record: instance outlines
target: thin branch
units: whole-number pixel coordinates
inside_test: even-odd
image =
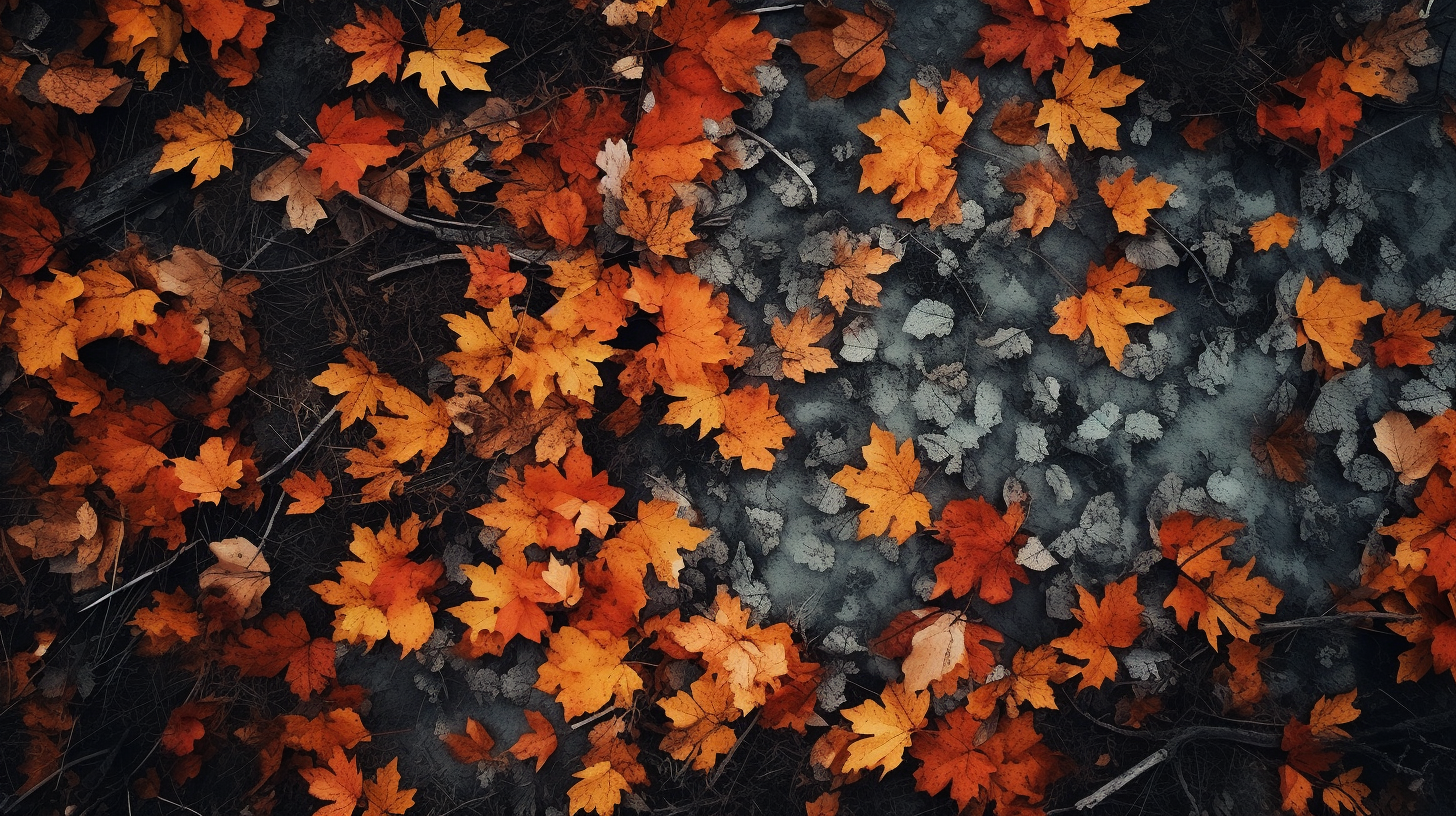
[[[1418,114],[1375,134],[1359,143],[1352,146],[1332,161],[1328,167],[1324,168],[1322,172],[1328,171],[1352,154],[1369,144],[1392,132],[1424,118],[1430,114]]]
[[[1187,729],[1175,735],[1161,748],[1149,755],[1126,771],[1104,785],[1092,794],[1076,802],[1074,806],[1076,810],[1085,810],[1096,806],[1141,775],[1171,757],[1186,743],[1201,739],[1233,741],[1260,747],[1276,747],[1279,743],[1279,734],[1215,726],[1195,726]]]
[[[760,144],[786,164],[804,183],[808,187],[811,198],[811,203],[817,204],[818,191],[806,171],[763,137],[740,125],[736,125],[736,130],[749,137]]]
[[[337,405],[327,412],[310,432],[289,454],[258,478],[258,483],[264,483],[286,467],[309,446],[312,441],[320,434],[323,429],[339,412]]]
[[[15,812],[15,808],[33,793],[67,770],[81,763],[89,761],[107,753],[112,749],[102,749],[71,760],[57,768],[51,773],[28,788],[25,792],[18,795],[12,799],[0,800],[0,813],[10,813]]]
[[[466,256],[462,253],[443,253],[411,261],[407,261],[369,275],[366,280],[373,282],[398,272],[429,265],[444,261],[455,260],[465,260]]]
[[[9,545],[9,535],[2,529],[0,529],[0,548],[3,548],[7,560],[10,566],[15,572],[22,587],[26,585],[26,580],[14,557]]]
[[[1149,215],[1149,220],[1153,223],[1178,245],[1183,250],[1199,269],[1202,274],[1208,289],[1210,296],[1213,300],[1225,314],[1229,314],[1227,305],[1218,296],[1213,286],[1210,274],[1202,262],[1183,242],[1166,227],[1159,222],[1154,216]]]
[[[1419,615],[1381,612],[1361,612],[1341,613],[1262,624],[1258,627],[1260,632],[1281,631],[1309,628],[1337,627],[1347,624],[1357,625],[1361,621],[1379,620],[1386,621],[1412,621],[1421,619]]]
[[[706,787],[710,789],[714,786],[732,758],[734,754],[743,743],[749,733],[757,722],[762,710],[761,708],[754,712],[753,716],[747,724],[742,733],[737,736],[733,745],[718,763],[717,767],[712,775],[708,780]]]
[[[160,564],[136,576],[124,584],[113,589],[79,610],[81,612],[87,611],[134,585],[167,568],[186,552],[195,546],[201,541],[193,541],[182,547],[168,559]]]
[[[593,714],[588,716],[569,726],[571,730],[577,730],[593,722],[614,711],[616,707],[615,705],[609,705]]]

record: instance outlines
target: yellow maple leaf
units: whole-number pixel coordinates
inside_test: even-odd
[[[1296,335],[1298,345],[1302,346],[1311,341],[1317,344],[1326,362],[1335,370],[1360,363],[1360,358],[1353,348],[1354,342],[1360,338],[1364,325],[1370,318],[1383,315],[1385,309],[1379,302],[1362,300],[1360,284],[1346,284],[1331,275],[1316,290],[1308,277],[1304,279],[1296,299],[1295,313],[1298,320]]]
[[[911,746],[913,733],[926,725],[931,695],[924,691],[911,691],[900,683],[893,682],[886,685],[879,702],[870,700],[842,712],[851,723],[853,732],[864,736],[849,744],[844,764],[844,772],[882,767],[882,777],[901,763],[905,749]]]
[[[723,430],[716,438],[720,453],[726,458],[738,458],[745,469],[772,470],[775,460],[770,450],[783,450],[784,440],[795,433],[777,409],[778,395],[771,393],[766,384],[736,388],[723,395],[721,403],[723,414]]]
[[[646,198],[630,184],[625,184],[622,189],[624,206],[620,213],[621,223],[616,232],[644,243],[649,251],[662,256],[687,257],[686,244],[698,238],[692,231],[694,211],[688,208],[672,209],[673,199],[659,201]]]
[[[750,611],[742,606],[740,599],[720,587],[716,596],[714,617],[694,616],[687,621],[669,624],[664,631],[683,649],[701,654],[709,673],[732,690],[733,704],[744,714],[765,703],[768,688],[778,686],[789,673],[788,653],[792,646],[792,632],[786,624],[781,623],[765,628],[749,625]]]
[[[480,65],[489,62],[493,56],[507,49],[506,44],[480,30],[461,31],[463,24],[460,14],[461,3],[455,3],[440,10],[439,14],[427,18],[424,24],[424,31],[427,48],[410,52],[402,79],[418,74],[421,87],[428,93],[432,102],[438,105],[438,93],[447,80],[457,89],[489,91],[490,87],[485,78],[485,69]]]
[[[1098,192],[1111,210],[1119,230],[1131,234],[1146,235],[1147,220],[1150,216],[1150,210],[1162,207],[1177,188],[1174,184],[1164,183],[1151,175],[1141,181],[1134,183],[1134,170],[1129,168],[1115,180],[1098,179]]]
[[[631,645],[626,640],[601,630],[582,631],[570,626],[564,626],[551,635],[546,662],[541,665],[535,688],[555,696],[568,719],[599,709],[611,700],[619,707],[628,707],[635,692],[643,688],[642,679],[631,666],[622,661]]]
[[[1100,45],[1117,46],[1119,31],[1107,18],[1131,12],[1132,8],[1146,4],[1150,0],[1070,0],[1066,17],[1067,35],[1087,48],[1093,48]]]
[[[75,314],[75,300],[83,294],[86,285],[80,277],[57,273],[53,281],[14,286],[11,292],[18,305],[9,317],[17,342],[16,349],[20,364],[28,375],[60,366],[65,359],[78,360],[77,333],[81,325]]]
[[[897,187],[891,201],[901,205],[899,217],[914,220],[930,219],[932,227],[960,222],[960,204],[955,189],[956,171],[950,168],[957,149],[972,120],[970,112],[954,99],[948,99],[942,111],[935,96],[918,82],[911,80],[910,97],[899,103],[904,116],[884,108],[878,116],[859,126],[860,131],[871,138],[880,151],[860,158],[862,174],[859,189],[880,193],[893,184]]]
[[[1298,217],[1276,213],[1249,226],[1249,234],[1253,242],[1255,251],[1266,251],[1275,245],[1284,248],[1288,246],[1297,229]]]
[[[240,488],[244,464],[242,460],[231,460],[231,451],[225,447],[220,437],[211,437],[202,444],[196,458],[179,457],[171,459],[182,490],[197,494],[200,502],[217,504],[221,502],[221,491]]]
[[[181,171],[191,165],[194,178],[193,187],[218,176],[223,168],[232,168],[233,152],[231,137],[237,133],[243,122],[242,115],[231,110],[223,101],[208,92],[202,109],[188,105],[157,122],[154,129],[164,140],[161,156],[150,172],[155,173],[165,169]]]
[[[615,569],[629,566],[645,578],[647,565],[652,565],[658,580],[673,588],[679,587],[679,574],[685,563],[681,551],[693,551],[710,533],[677,516],[678,504],[660,499],[654,499],[649,502],[639,502],[637,518],[624,524],[614,537],[604,542],[598,556],[605,560]]]
[[[837,367],[833,360],[829,349],[813,345],[834,329],[834,317],[828,314],[811,316],[808,305],[799,309],[786,326],[779,317],[775,315],[771,333],[774,343],[781,349],[781,374],[802,384],[805,372],[823,372]]]
[[[1150,295],[1150,287],[1133,285],[1142,271],[1125,259],[1120,259],[1110,269],[1091,264],[1087,273],[1085,295],[1068,297],[1057,304],[1054,310],[1060,319],[1049,331],[1077,340],[1090,329],[1095,346],[1104,350],[1110,365],[1120,368],[1125,348],[1130,341],[1126,326],[1134,323],[1152,325],[1155,319],[1174,311],[1173,305]]]
[[[613,767],[610,761],[602,760],[572,775],[580,781],[567,790],[572,814],[584,811],[594,812],[602,816],[611,816],[621,802],[622,792],[631,789],[622,774]]]
[[[880,306],[878,294],[882,287],[869,276],[882,274],[900,259],[871,244],[869,237],[852,235],[847,229],[841,229],[834,234],[832,241],[834,256],[830,267],[825,270],[817,296],[827,298],[838,314],[842,315],[850,299],[862,305]]]
[[[658,705],[672,722],[672,729],[663,738],[660,747],[675,759],[682,761],[692,760],[692,768],[703,771],[709,771],[715,766],[719,756],[731,750],[736,742],[736,732],[726,724],[740,717],[740,711],[733,703],[733,692],[727,686],[708,677],[702,677],[692,683],[691,692],[679,691],[674,697],[658,701]]]
[[[413,514],[397,528],[387,519],[378,533],[354,524],[350,550],[358,560],[341,562],[337,568],[339,580],[322,582],[310,586],[325,602],[335,607],[334,640],[353,643],[364,642],[369,649],[379,640],[389,636],[402,647],[401,657],[425,644],[434,630],[434,590],[443,574],[443,563],[434,559],[416,563],[407,557],[419,546],[418,536],[423,524],[417,515]]]
[[[922,468],[909,438],[896,450],[894,434],[871,424],[869,444],[862,447],[867,467],[861,469],[846,465],[830,480],[845,489],[847,495],[867,505],[859,514],[857,539],[884,534],[901,544],[916,532],[917,526],[930,526],[930,502],[914,487]]]
[[[1120,66],[1113,66],[1093,76],[1093,59],[1082,46],[1077,45],[1070,52],[1060,71],[1053,75],[1054,98],[1043,101],[1035,123],[1036,127],[1049,126],[1048,141],[1063,159],[1074,139],[1072,130],[1074,126],[1088,148],[1120,149],[1116,133],[1118,120],[1103,110],[1124,104],[1128,95],[1143,84],[1142,80],[1122,73]]]
[[[380,372],[377,366],[361,352],[352,348],[346,348],[344,354],[346,362],[330,364],[326,370],[313,378],[312,383],[326,388],[333,397],[343,395],[337,406],[340,413],[340,428],[347,428],[355,422],[375,412],[382,400],[388,408],[403,389],[391,375]]]

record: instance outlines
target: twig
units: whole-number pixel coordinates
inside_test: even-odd
[[[287,497],[287,493],[280,493],[269,516],[266,527],[256,545],[260,553],[272,530],[278,513],[281,508],[284,501]]]
[[[1232,741],[1262,747],[1276,747],[1279,743],[1279,734],[1240,729],[1212,726],[1196,726],[1183,731],[1173,737],[1163,746],[1088,796],[1075,803],[1074,808],[1080,811],[1094,807],[1144,773],[1173,756],[1184,744],[1199,739],[1210,739]]]
[[[1376,620],[1389,621],[1411,621],[1420,619],[1420,615],[1380,612],[1361,612],[1341,613],[1262,624],[1258,627],[1260,632],[1292,630],[1304,628],[1334,627],[1346,624],[1355,624],[1360,621]]]
[[[481,245],[488,242],[483,228],[460,229],[433,225],[404,215],[373,198],[365,194],[345,191],[355,199],[384,216],[402,225],[431,233],[438,239],[445,242],[457,244]],[[303,158],[308,158],[310,152],[280,131],[274,130],[274,136]]]
[[[1402,128],[1411,123],[1425,118],[1428,114],[1418,114],[1375,134],[1359,143],[1352,146],[1331,162],[1329,166],[1323,169],[1322,173],[1328,171],[1352,154],[1367,145],[1396,130]]]
[[[718,764],[712,775],[707,782],[707,788],[711,789],[716,783],[729,763],[734,754],[742,744],[756,723],[762,711],[761,707],[754,712],[753,716],[745,727],[743,732],[738,735],[733,745]]]
[[[10,567],[14,570],[22,587],[26,585],[26,580],[15,559],[9,545],[9,538],[7,533],[2,529],[0,529],[0,548],[3,548],[5,554]]]
[[[297,456],[301,454],[320,433],[323,429],[339,412],[336,405],[328,411],[320,420],[313,430],[282,460],[257,478],[260,484],[265,482],[289,465]]]
[[[182,547],[168,559],[160,564],[136,576],[124,584],[110,591],[84,607],[79,611],[84,612],[100,604],[119,593],[155,574],[167,568],[183,554],[201,542],[193,541]]]
[[[371,282],[381,279],[397,272],[450,260],[465,260],[465,255],[461,253],[445,253],[411,261],[407,261],[369,275],[366,280]]]
[[[805,171],[796,163],[763,137],[740,125],[736,125],[737,130],[760,144],[786,164],[791,170],[795,172],[808,188],[811,196],[811,203],[817,204],[817,189]]]
[[[31,786],[23,793],[17,795],[12,799],[8,798],[0,802],[0,813],[11,813],[20,804],[34,792],[67,770],[81,763],[86,762],[108,753],[112,749],[102,749],[71,760],[59,767],[51,773]]]
[[[760,14],[804,8],[804,4],[784,4],[786,5],[771,6],[755,9],[747,10],[743,13],[749,13]]]
[[[615,705],[609,705],[593,714],[588,716],[569,726],[571,730],[577,730],[599,719],[615,710]]]
[[[1205,266],[1189,248],[1174,234],[1153,216],[1149,215],[1149,220],[1178,245],[1183,250],[1199,269],[1202,274],[1211,297],[1214,301],[1225,314],[1229,314],[1227,304],[1220,300],[1213,286],[1210,274]]]

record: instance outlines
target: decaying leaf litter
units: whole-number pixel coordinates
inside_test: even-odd
[[[600,155],[552,155],[560,170],[524,160],[499,192],[446,155],[411,165],[431,213],[386,176],[357,191],[410,213],[487,220],[472,192],[494,193],[511,228],[491,233],[492,260],[447,230],[441,243],[315,201],[360,184],[412,131],[431,144],[430,109],[412,108],[408,132],[366,98],[346,114],[348,60],[324,58],[339,84],[282,116],[262,100],[234,107],[289,134],[306,155],[201,97],[158,137],[190,144],[155,161],[205,197],[163,194],[141,231],[157,250],[217,278],[162,276],[166,327],[139,331],[161,362],[207,356],[186,343],[182,314],[208,319],[213,341],[256,347],[232,303],[253,293],[235,269],[259,278],[254,315],[273,374],[236,358],[228,385],[264,394],[241,441],[190,426],[186,446],[156,438],[186,492],[218,512],[185,516],[206,542],[273,532],[272,566],[229,550],[184,558],[125,596],[150,650],[191,642],[215,615],[188,594],[209,586],[242,614],[281,577],[302,568],[316,589],[267,608],[290,616],[255,620],[221,662],[264,677],[272,667],[241,648],[296,649],[317,672],[289,672],[284,685],[298,701],[333,687],[325,707],[279,715],[283,749],[313,765],[263,792],[288,807],[398,813],[437,798],[483,796],[489,807],[596,809],[693,801],[710,808],[759,800],[739,769],[758,751],[798,750],[817,770],[796,780],[811,808],[899,801],[913,787],[1012,809],[1135,793],[1098,787],[1147,754],[1146,744],[1078,744],[1088,724],[1029,710],[1072,707],[1072,681],[1105,689],[1075,698],[1129,727],[1182,734],[1194,687],[1269,725],[1268,755],[1284,759],[1253,796],[1273,807],[1356,810],[1377,771],[1325,749],[1394,667],[1347,628],[1318,626],[1279,646],[1322,665],[1317,677],[1273,661],[1237,629],[1274,610],[1284,621],[1380,609],[1415,647],[1398,659],[1401,680],[1446,671],[1446,409],[1450,408],[1441,312],[1456,307],[1441,263],[1450,149],[1435,117],[1384,133],[1409,111],[1365,108],[1372,144],[1344,133],[1363,96],[1405,100],[1411,84],[1368,47],[1395,17],[1357,12],[1339,61],[1364,73],[1332,90],[1314,59],[1196,153],[1180,89],[1125,78],[1103,21],[1000,3],[963,9],[897,7],[883,71],[822,100],[789,55],[736,20],[716,45],[685,29],[660,33],[682,51],[699,51],[724,89],[741,94],[742,159],[692,211],[618,160],[684,144],[605,141]],[[179,767],[219,774],[212,757],[267,743],[257,723],[230,704],[221,672],[148,731],[174,760],[142,775],[136,792],[156,796]],[[588,240],[586,198],[556,173],[597,176],[623,227],[615,232],[682,262],[600,274],[598,287],[576,288],[571,267],[518,267]],[[401,77],[439,101],[479,66],[506,99],[527,87],[493,80],[517,40],[491,23],[468,21],[462,74],[410,53]],[[980,27],[1029,20],[1080,40],[1047,58],[1041,86],[1027,84],[1034,59],[990,68],[959,56]],[[78,650],[58,661],[36,635],[37,704],[26,709],[30,743],[65,744],[69,682],[98,669]],[[963,546],[1017,549],[970,559],[1001,564],[1015,592],[938,580],[960,540],[942,509],[974,498],[1001,529]],[[298,526],[222,502],[320,424],[327,434],[284,485]],[[71,350],[17,343],[18,365],[31,376],[80,357],[133,397],[119,350],[98,355],[94,339],[133,326],[83,323]],[[895,153],[897,109],[940,117],[931,163],[872,176],[865,157]],[[247,195],[250,175],[300,178],[250,188],[268,215],[213,245],[179,225]],[[17,295],[16,332],[46,303],[126,296],[133,285],[87,278],[87,290],[59,275]],[[81,512],[75,529],[18,518],[10,535],[32,553],[106,546]],[[627,604],[682,617],[634,647],[603,634],[631,620],[591,591],[635,585]],[[1169,523],[1241,523],[1233,555],[1186,559]],[[996,112],[1009,98],[1034,99],[1053,148],[997,137]],[[1193,786],[1156,773],[1140,779],[1160,810],[1235,795],[1207,776]],[[489,418],[527,417],[514,461],[471,459]],[[640,309],[619,382],[601,309],[613,296]],[[804,22],[765,15],[758,27],[780,36],[884,17],[873,7]],[[442,54],[459,28],[448,8],[402,20]],[[260,48],[259,89],[270,74],[267,44],[201,27],[215,58]],[[697,530],[679,557],[630,527],[653,519]],[[452,378],[509,380],[520,394],[482,389],[448,411]],[[774,62],[742,71],[713,61],[729,40]],[[246,164],[217,145],[244,132],[239,143],[301,165]],[[279,21],[270,36],[365,21],[342,6],[333,21]],[[662,13],[617,3],[583,13],[618,23]],[[57,457],[51,484],[86,484],[83,462]],[[1440,80],[1418,48],[1409,60],[1428,99]],[[539,725],[560,703],[569,721],[615,705],[582,728]],[[1009,756],[1030,756],[1031,791],[1008,778]],[[340,683],[330,686],[322,634],[338,640]],[[673,306],[675,296],[712,310],[713,331]],[[676,668],[659,677],[636,659],[662,649]],[[1297,100],[1334,105],[1329,127],[1316,125]],[[1311,149],[1268,152],[1256,127]],[[707,796],[676,773],[674,759],[709,778]],[[291,227],[319,237],[263,252]],[[600,422],[569,402],[602,395]],[[795,685],[815,690],[798,702],[766,696]],[[1333,599],[1326,582],[1379,592]],[[643,397],[638,427],[629,408],[612,391]],[[626,582],[589,571],[633,563]],[[574,427],[592,457],[572,464]],[[302,307],[321,317],[312,332],[293,317]],[[1450,694],[1431,677],[1409,694]],[[359,278],[403,265],[381,286]],[[1125,190],[1151,176],[1154,197]]]

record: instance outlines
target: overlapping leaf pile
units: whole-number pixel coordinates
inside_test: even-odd
[[[727,294],[693,271],[704,237],[729,207],[727,177],[773,155],[818,196],[804,169],[735,119],[791,48],[811,100],[866,92],[885,67],[895,14],[881,3],[856,11],[811,3],[791,40],[723,0],[575,3],[580,18],[612,30],[617,75],[639,86],[552,88],[532,96],[488,95],[494,63],[516,50],[465,3],[438,4],[410,25],[390,6],[355,6],[328,44],[349,61],[349,79],[249,180],[249,194],[290,232],[309,234],[352,207],[453,243],[429,262],[465,264],[469,280],[449,295],[461,309],[421,316],[451,337],[421,392],[415,372],[383,370],[357,335],[340,337],[336,359],[307,379],[330,398],[318,430],[349,442],[321,452],[341,468],[295,469],[293,451],[262,475],[243,400],[271,375],[252,317],[260,280],[193,246],[156,247],[135,234],[107,252],[65,229],[41,196],[20,188],[0,196],[0,338],[15,360],[8,412],[59,447],[11,475],[24,509],[3,532],[9,582],[0,614],[32,641],[8,647],[0,672],[0,703],[16,714],[18,796],[75,789],[68,761],[86,735],[72,705],[99,684],[48,658],[86,610],[157,574],[166,581],[125,616],[139,654],[186,678],[192,689],[155,724],[155,748],[126,781],[141,800],[161,802],[244,748],[256,771],[235,807],[266,814],[308,794],[318,816],[406,814],[425,793],[426,771],[409,757],[371,754],[370,689],[339,662],[375,650],[484,667],[507,653],[537,655],[518,727],[466,717],[434,736],[452,758],[483,773],[555,774],[568,813],[646,806],[663,756],[711,782],[757,729],[790,734],[809,754],[793,797],[813,814],[834,814],[845,785],[872,785],[910,760],[915,788],[979,813],[1042,814],[1060,791],[1102,777],[1070,761],[1051,724],[1067,702],[1116,712],[1118,731],[1226,714],[1263,727],[1243,740],[1274,757],[1284,810],[1366,813],[1372,790],[1344,755],[1357,715],[1355,690],[1295,710],[1261,676],[1279,642],[1266,627],[1286,597],[1257,558],[1239,556],[1241,522],[1170,507],[1147,530],[1156,547],[1116,575],[1065,587],[1072,624],[1036,642],[1017,642],[976,614],[1048,588],[1035,574],[1055,567],[1027,493],[1012,479],[998,502],[974,495],[937,502],[914,441],[872,423],[827,482],[857,509],[855,537],[904,544],[923,530],[938,541],[933,583],[867,644],[886,682],[845,694],[846,660],[831,667],[806,630],[764,619],[740,588],[688,585],[688,561],[725,545],[675,486],[611,480],[612,445],[656,424],[697,431],[699,455],[732,474],[771,472],[795,433],[769,384],[746,373],[803,383],[838,367],[830,345],[876,307],[899,256],[892,241],[836,227],[811,302],[771,320],[771,344],[753,348]],[[227,178],[248,128],[239,89],[254,80],[274,13],[236,0],[101,0],[79,39],[52,53],[20,45],[0,57],[0,115],[28,156],[19,173],[56,191],[85,185],[97,147],[86,120],[178,70],[212,73],[213,86],[154,122],[157,173],[189,173],[192,188]],[[1075,150],[1120,150],[1116,110],[1143,82],[1093,56],[1119,44],[1115,19],[1150,1],[990,0],[999,21],[984,26],[967,56],[989,66],[1015,60],[1051,87],[1040,103],[1000,99],[991,131],[1006,144],[1037,147],[1041,155],[999,179],[1020,200],[1006,230],[1035,237],[1068,215],[1079,195],[1066,162]],[[1393,411],[1374,426],[1374,443],[1404,485],[1420,484],[1414,513],[1380,528],[1397,546],[1372,541],[1337,614],[1383,625],[1409,642],[1395,671],[1400,682],[1456,669],[1456,411],[1420,423]],[[859,190],[889,194],[900,218],[938,230],[964,221],[957,161],[984,98],[967,62],[857,126],[875,149],[859,159]],[[1328,168],[1351,139],[1363,96],[1405,102],[1436,52],[1415,4],[1372,24],[1342,52],[1279,84],[1303,105],[1265,101],[1256,112],[1259,129],[1314,146]],[[1333,383],[1371,358],[1379,368],[1426,365],[1450,318],[1438,308],[1387,309],[1335,275],[1304,276],[1278,317],[1310,370]],[[1121,240],[1046,312],[1049,333],[1092,344],[1121,371],[1138,327],[1173,313]],[[347,510],[353,537],[305,598],[333,620],[281,604],[266,540],[285,499],[288,516]],[[1160,696],[1118,681],[1150,670],[1130,656],[1153,642],[1178,642],[1210,666],[1203,703],[1174,718]],[[1098,181],[1098,194],[1124,238],[1148,237],[1178,186],[1130,168]],[[135,397],[83,364],[83,348],[132,343],[169,378],[168,399]],[[1292,409],[1253,444],[1271,479],[1300,482],[1316,442]],[[1280,213],[1245,227],[1257,253],[1290,245],[1298,220]],[[442,464],[489,462],[489,496],[458,495]],[[262,518],[260,537],[211,540],[223,507]],[[443,551],[445,515],[485,531],[474,550]],[[186,580],[162,561],[206,543],[213,559]],[[219,678],[277,679],[274,693],[224,695]],[[1204,149],[1219,129],[1202,117],[1182,131],[1190,149]],[[404,509],[422,493],[440,502],[432,519]],[[1093,805],[1131,781],[1112,774]],[[1382,336],[1367,347],[1363,331],[1379,316]],[[586,725],[584,753],[562,749]],[[460,220],[494,211],[491,226]]]

